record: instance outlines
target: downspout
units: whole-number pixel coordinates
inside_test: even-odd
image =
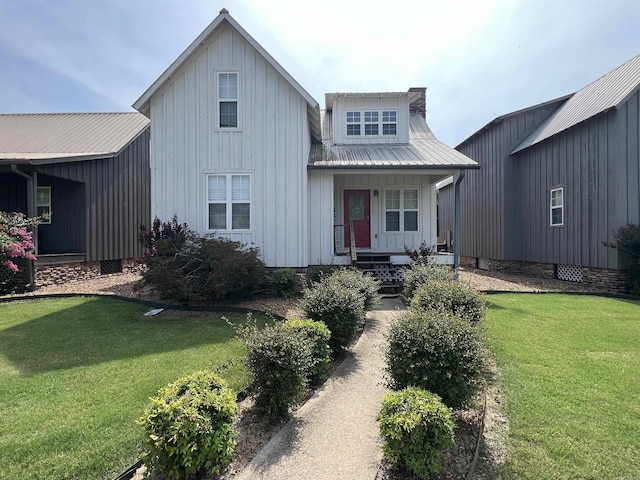
[[[25,178],[27,186],[27,217],[36,217],[34,206],[35,200],[33,181],[31,176],[19,170],[16,164],[11,164],[11,171],[15,174],[24,178]],[[27,288],[33,289],[34,285],[34,279],[33,262],[28,259],[26,263],[27,267],[27,273],[28,281]],[[34,246],[36,245],[37,239],[37,227],[33,227],[33,236]]]
[[[465,174],[465,170],[460,170],[458,178],[456,180],[454,188],[454,240],[453,238],[454,246],[454,269],[457,273],[459,267],[460,245],[460,232],[459,234],[460,226],[460,184],[464,178]]]

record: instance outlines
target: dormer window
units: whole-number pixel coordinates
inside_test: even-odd
[[[378,136],[397,135],[397,111],[387,111],[370,110],[366,111],[346,111],[346,136]]]

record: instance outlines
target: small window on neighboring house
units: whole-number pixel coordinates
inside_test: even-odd
[[[388,232],[413,232],[418,231],[418,189],[389,189],[385,191],[385,230]]]
[[[249,230],[251,226],[251,176],[246,174],[239,175],[233,174],[207,175],[208,189],[208,226],[210,230]]]
[[[360,112],[346,112],[347,119],[346,117],[347,127],[347,136],[356,136],[361,134],[360,117],[361,119]]]
[[[37,188],[37,216],[48,215],[47,219],[42,221],[41,224],[51,224],[51,187],[47,186],[41,186]]]
[[[550,226],[562,226],[564,223],[564,202],[563,187],[551,189],[550,194]]]
[[[238,73],[218,73],[218,91],[219,113],[219,128],[238,128]]]

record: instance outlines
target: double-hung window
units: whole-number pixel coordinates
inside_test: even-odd
[[[220,72],[218,75],[218,86],[219,128],[238,128],[238,73],[234,72]]]
[[[42,220],[40,223],[43,224],[51,224],[51,186],[37,186],[37,197],[36,208],[38,216],[47,215],[47,218]]]
[[[418,231],[418,189],[387,189],[385,192],[385,230],[388,232],[414,232]]]
[[[359,136],[361,133],[361,124],[360,126],[361,118],[361,112],[355,111],[356,112],[350,111],[346,113],[346,126],[347,130],[346,132],[348,136]]]
[[[213,174],[207,176],[208,202],[208,229],[213,230],[249,230],[251,226],[251,176],[247,174]]]
[[[564,196],[563,187],[551,189],[550,194],[550,226],[560,226],[564,225]]]
[[[397,135],[397,111],[382,111],[382,131],[383,135]]]

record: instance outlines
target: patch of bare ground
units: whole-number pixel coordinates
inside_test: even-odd
[[[597,292],[598,290],[589,287],[580,283],[571,282],[548,278],[543,278],[492,271],[465,268],[460,268],[459,275],[461,281],[468,284],[481,291],[529,292]]]

